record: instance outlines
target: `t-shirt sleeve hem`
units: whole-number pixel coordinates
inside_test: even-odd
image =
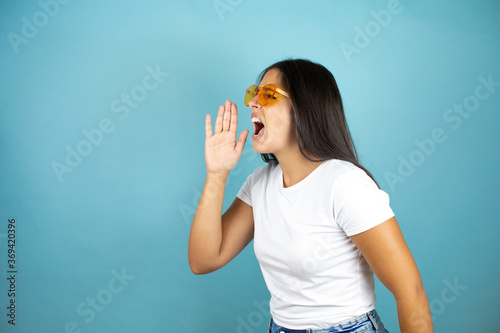
[[[251,200],[247,196],[240,194],[239,193],[236,197],[243,201],[245,203],[252,207]]]
[[[373,222],[365,224],[357,228],[351,229],[353,230],[345,231],[346,235],[350,237],[368,230],[375,227],[391,218],[395,216],[393,212],[389,213],[380,219],[374,220]]]

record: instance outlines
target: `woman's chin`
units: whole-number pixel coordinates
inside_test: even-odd
[[[271,153],[265,149],[260,143],[261,142],[254,141],[252,147],[255,152],[259,154],[264,154]]]

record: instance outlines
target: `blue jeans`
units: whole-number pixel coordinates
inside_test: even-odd
[[[384,327],[375,309],[372,311],[352,319],[347,320],[325,329],[314,329],[296,330],[290,329],[276,325],[271,317],[269,329],[269,333],[305,333],[309,332],[316,333],[383,333],[389,333]]]

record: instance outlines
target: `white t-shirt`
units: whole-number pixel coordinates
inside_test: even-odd
[[[304,179],[291,187],[284,188],[281,166],[268,164],[258,168],[248,177],[236,197],[253,207],[254,225],[254,250],[261,267],[266,284],[271,294],[270,309],[275,324],[293,329],[324,328],[375,309],[374,279],[373,273],[363,256],[349,237],[367,230],[395,216],[389,205],[389,198],[363,170],[348,162],[334,159],[325,161]]]

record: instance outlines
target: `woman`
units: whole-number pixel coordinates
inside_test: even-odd
[[[260,84],[247,89],[245,104],[250,107],[254,124],[253,149],[262,156],[267,165],[258,168],[248,177],[231,206],[222,214],[224,190],[228,175],[240,158],[249,131],[243,131],[236,143],[237,107],[229,101],[219,108],[213,134],[210,115],[206,116],[205,156],[207,169],[207,178],[192,224],[188,250],[190,267],[195,274],[205,274],[219,269],[231,260],[253,239],[255,252],[271,295],[270,307],[272,315],[269,332],[386,332],[375,309],[373,272],[395,297],[401,332],[433,332],[428,302],[418,270],[389,205],[389,198],[378,186],[370,173],[360,165],[347,125],[339,91],[333,75],[323,66],[306,60],[297,59],[281,61],[265,69],[259,78]]]

